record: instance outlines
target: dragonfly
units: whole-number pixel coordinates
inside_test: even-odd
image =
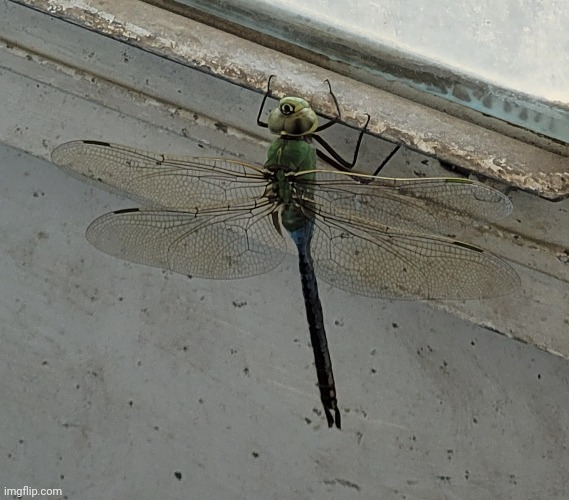
[[[444,236],[459,227],[498,220],[511,212],[513,206],[506,195],[481,183],[462,178],[392,178],[358,173],[352,170],[366,126],[361,129],[352,162],[343,159],[318,133],[341,120],[338,103],[330,87],[338,116],[321,126],[316,113],[303,97],[283,97],[264,123],[260,118],[270,89],[270,81],[256,122],[277,136],[269,148],[264,166],[232,159],[172,156],[94,140],[73,141],[58,146],[52,153],[52,161],[71,176],[128,198],[144,208],[118,210],[97,218],[86,230],[86,239],[102,252],[127,261],[152,266],[195,277],[227,280],[254,276],[271,271],[293,250],[297,255],[302,289],[321,401],[328,426],[341,429],[341,416],[316,277],[349,293],[384,299],[476,299],[507,295],[519,286],[519,276],[509,264],[478,247]],[[336,169],[318,166],[317,155]]]

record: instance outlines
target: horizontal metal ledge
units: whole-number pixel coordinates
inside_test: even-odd
[[[278,75],[274,90],[277,95],[315,96],[311,101],[318,111],[330,117],[335,111],[322,88],[322,80],[329,79],[334,82],[334,90],[341,104],[343,121],[355,126],[362,126],[366,112],[373,117],[369,125],[370,132],[386,139],[402,143],[419,152],[442,159],[481,174],[550,199],[561,199],[569,195],[569,161],[566,157],[511,138],[364,84],[349,79],[191,20],[135,0],[86,0],[79,4],[72,0],[19,0],[18,3],[32,7],[177,62],[223,78],[250,89],[264,92],[269,75]]]

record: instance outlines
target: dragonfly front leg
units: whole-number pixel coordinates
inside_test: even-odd
[[[356,164],[362,140],[370,120],[370,115],[367,115],[367,120],[364,126],[360,131],[351,163],[341,157],[323,138],[313,133],[311,137],[326,150],[327,154],[318,149],[316,150],[318,157],[338,170],[349,172]],[[337,123],[336,121],[332,121],[317,129],[318,131],[329,125]]]

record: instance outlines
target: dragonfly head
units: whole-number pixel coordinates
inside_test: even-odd
[[[277,135],[295,137],[300,137],[308,135],[314,132],[318,126],[318,119],[316,114],[307,101],[301,98],[293,97],[286,97],[280,100],[278,107],[271,111],[268,120],[268,124],[270,132]]]

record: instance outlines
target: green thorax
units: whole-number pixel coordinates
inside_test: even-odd
[[[297,139],[289,139],[277,138],[271,145],[268,151],[267,160],[264,166],[268,167],[277,165],[281,166],[288,171],[303,171],[314,170],[316,166],[316,154],[315,150],[307,140],[303,138]]]
[[[285,174],[289,172],[301,172],[314,170],[316,166],[316,151],[305,138],[289,139],[278,138],[271,145],[268,152],[268,159],[264,166],[273,171],[275,181],[272,189],[282,206],[281,217],[283,226],[290,232],[296,231],[306,224],[307,219],[300,206],[294,199],[299,197],[310,198],[310,192],[302,182],[315,179],[313,174],[302,175],[298,180],[291,181],[290,177]]]

